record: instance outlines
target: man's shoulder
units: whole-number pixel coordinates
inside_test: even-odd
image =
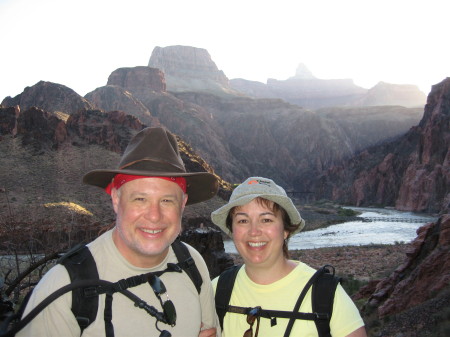
[[[65,267],[59,264],[57,264],[44,274],[44,275],[33,290],[32,293],[32,298],[35,303],[39,303],[49,295],[58,289],[69,284],[70,284],[70,278],[68,273]]]

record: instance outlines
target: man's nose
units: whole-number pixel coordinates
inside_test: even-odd
[[[160,207],[158,203],[151,203],[147,208],[145,214],[145,218],[151,221],[152,222],[158,222],[161,218],[161,211]]]

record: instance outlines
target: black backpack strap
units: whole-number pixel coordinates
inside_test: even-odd
[[[222,272],[219,277],[216,288],[215,299],[216,310],[219,320],[221,328],[223,329],[223,320],[225,315],[228,310],[231,296],[236,277],[241,265],[235,265]]]
[[[195,286],[199,294],[201,292],[201,288],[203,280],[194,260],[189,252],[188,247],[178,238],[172,243],[172,247],[179,263],[178,264],[188,275],[191,279]]]
[[[99,280],[99,275],[95,261],[89,249],[84,245],[78,245],[65,254],[59,261],[67,269],[72,283],[76,281],[85,280]],[[80,327],[81,335],[86,327],[87,327],[96,319],[99,299],[97,289],[95,286],[89,287],[78,288],[72,291],[72,311]]]
[[[320,319],[314,320],[318,331],[319,337],[331,337],[330,328],[330,324],[331,316],[333,311],[334,297],[337,286],[342,279],[334,275],[334,267],[327,265],[323,267],[325,271],[316,281],[313,285],[312,292],[312,308],[313,312],[327,314],[327,319]],[[332,273],[327,269],[331,267]]]
[[[317,280],[321,278],[324,274],[329,273],[327,267],[331,266],[324,266],[315,272],[313,276],[309,280],[306,284],[301,293],[299,297],[293,310],[293,312],[298,312],[302,302],[308,291],[311,286],[316,283]],[[313,312],[316,317],[315,322],[319,320],[324,320],[327,325],[331,317],[331,311],[325,312],[319,312],[314,310],[313,307]],[[295,318],[291,318],[288,323],[284,336],[285,337],[289,336],[293,326],[295,322]],[[316,302],[313,296],[312,301],[313,303]],[[332,295],[334,298],[334,290]],[[319,332],[319,336],[322,337]],[[334,268],[333,271],[334,274]],[[329,327],[328,330],[329,332]]]
[[[10,330],[4,333],[0,333],[0,337],[14,337],[16,333],[22,329],[38,315],[43,310],[59,297],[78,288],[84,288],[93,286],[100,289],[99,293],[113,294],[115,292],[119,292],[134,302],[135,306],[146,311],[151,316],[164,323],[169,324],[165,318],[164,312],[160,312],[154,307],[150,305],[126,289],[120,289],[120,285],[108,281],[87,279],[89,280],[82,280],[71,283],[56,290],[38,304]],[[110,336],[114,336],[113,330]],[[106,333],[108,333],[108,328],[107,328]]]

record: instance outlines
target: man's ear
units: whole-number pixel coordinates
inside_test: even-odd
[[[184,192],[182,206],[182,210],[183,212],[186,205],[188,199],[188,195],[185,193]]]
[[[112,205],[115,213],[117,214],[118,210],[119,198],[120,198],[118,190],[116,188],[112,188],[111,193]]]

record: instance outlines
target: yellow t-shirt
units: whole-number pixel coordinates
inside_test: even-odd
[[[263,285],[257,284],[250,280],[246,273],[245,268],[241,268],[238,272],[229,304],[241,307],[251,307],[260,306],[264,309],[271,310],[292,311],[303,288],[316,270],[300,262],[296,268],[283,278],[269,285]],[[356,306],[340,285],[338,285],[335,295],[332,318],[330,322],[331,336],[336,337],[344,337],[364,325],[363,321]],[[224,318],[222,337],[241,337],[250,326],[246,321],[246,315],[227,312]],[[284,335],[289,319],[277,318],[276,326],[271,326],[270,320],[261,317],[258,337],[275,337]],[[292,330],[290,336],[317,337],[318,333],[314,321],[302,320],[296,320]],[[311,293],[311,288],[306,295],[300,307],[300,312],[312,312]],[[218,278],[214,278],[213,283],[214,291],[216,291]],[[255,334],[256,321],[252,328]]]

